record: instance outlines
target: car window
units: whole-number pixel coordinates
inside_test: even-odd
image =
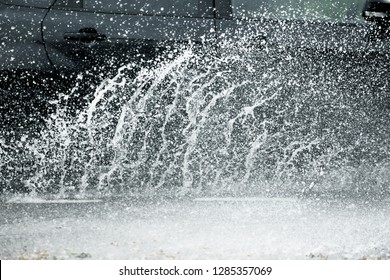
[[[255,18],[266,17],[270,18],[303,19],[353,20],[363,20],[361,15],[365,0],[340,0],[336,1],[312,0],[232,0],[233,16],[239,18]]]
[[[199,0],[185,0],[187,1],[179,0],[122,0],[84,0],[84,8],[89,10],[105,12],[120,13],[134,14],[157,15],[191,16],[197,16],[199,13],[198,8]]]

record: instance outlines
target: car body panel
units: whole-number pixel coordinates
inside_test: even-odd
[[[44,38],[48,51],[49,56],[54,65],[59,69],[70,66],[80,69],[94,65],[109,67],[110,63],[118,62],[123,63],[141,59],[144,54],[153,56],[157,49],[161,47],[163,42],[187,42],[191,41],[198,42],[206,39],[214,30],[214,20],[210,18],[179,16],[168,15],[160,16],[120,13],[116,13],[116,9],[107,11],[109,6],[100,6],[101,12],[93,12],[89,11],[88,1],[84,1],[86,5],[82,11],[71,11],[60,9],[51,9],[44,22]],[[66,40],[64,35],[76,33],[86,28],[91,29],[104,36],[105,40],[88,42],[72,41]]]
[[[48,60],[42,38],[41,27],[41,23],[47,11],[45,9],[5,5],[0,3],[0,19],[1,23],[0,36],[0,70],[23,69],[29,69],[47,71],[51,69],[51,65]]]
[[[189,1],[169,0],[138,1],[118,0],[42,0],[38,1],[24,0],[4,0],[0,2],[1,35],[0,70],[21,69],[31,69],[43,71],[82,71],[87,69],[106,70],[113,65],[145,60],[153,56],[166,46],[176,42],[205,42],[217,40],[235,44],[240,40],[258,48],[259,53],[289,50],[292,54],[297,51],[316,54],[321,53],[325,56],[327,52],[331,53],[333,60],[335,54],[369,64],[375,63],[385,68],[389,60],[390,36],[377,36],[379,27],[373,22],[364,21],[361,10],[364,5],[364,0],[343,0],[346,4],[340,8],[321,8],[327,16],[306,17],[284,14],[280,17],[264,14],[264,6],[270,6],[270,1],[238,0],[193,0]],[[260,10],[263,14],[253,17],[247,16],[246,12],[237,12],[234,6],[235,2],[250,5],[254,3],[264,3]],[[100,40],[68,40],[73,36],[85,30],[93,30]],[[281,3],[286,7],[305,2],[302,0],[274,0],[272,4]],[[310,11],[315,11],[317,5],[321,6],[322,0],[304,1],[310,4]],[[328,17],[336,12],[335,18]],[[347,3],[355,8],[349,9]],[[345,15],[340,14],[339,10],[344,11]]]
[[[55,0],[2,0],[1,2],[5,4],[17,6],[31,7],[38,8],[49,8],[51,4],[52,5]]]
[[[52,65],[50,64],[45,51],[43,44],[37,43],[11,43],[11,44],[2,45],[0,55],[0,70],[25,69],[47,72],[52,69]]]
[[[181,0],[150,0],[146,1],[112,0],[102,0],[98,1],[92,0],[83,0],[84,4],[83,8],[88,11],[108,13],[142,15],[166,16],[185,17],[194,17],[198,18],[205,17],[213,17],[213,13],[212,9],[213,5],[213,0],[189,0],[185,1]]]

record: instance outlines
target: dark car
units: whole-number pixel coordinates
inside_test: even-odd
[[[369,52],[387,56],[389,52],[390,38],[387,34],[387,24],[390,17],[390,0],[341,0],[337,1],[305,0],[155,0],[142,1],[135,0],[0,0],[0,69],[3,73],[8,72],[25,70],[44,73],[93,70],[97,72],[109,67],[116,62],[123,63],[153,56],[168,42],[196,42],[217,41],[227,37],[239,39],[243,32],[252,35],[251,40],[260,47],[265,43],[276,48],[285,47],[311,50],[318,49],[360,54]]]
[[[217,55],[222,55],[226,46],[244,46],[244,53],[249,49],[254,50],[260,68],[264,60],[276,64],[279,57],[287,58],[294,55],[300,65],[293,65],[289,72],[312,69],[312,73],[320,73],[333,79],[347,80],[357,87],[369,87],[369,92],[381,90],[381,95],[388,95],[389,60],[390,38],[389,34],[390,12],[390,0],[341,0],[337,1],[303,0],[148,0],[0,0],[0,86],[5,112],[15,107],[14,97],[18,96],[18,106],[30,102],[21,102],[18,93],[20,88],[28,88],[22,99],[28,101],[37,95],[31,89],[48,92],[58,92],[72,87],[76,75],[83,77],[85,87],[89,88],[115,72],[118,67],[131,62],[140,67],[163,52],[184,44],[197,44],[211,46],[210,50],[217,50]]]

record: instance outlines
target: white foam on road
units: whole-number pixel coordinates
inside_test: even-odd
[[[68,203],[72,204],[85,203],[98,203],[102,201],[103,200],[95,199],[47,199],[32,197],[15,197],[10,199],[9,199],[5,202],[8,203],[14,203],[27,204],[25,203],[32,204],[64,204]]]
[[[203,197],[199,198],[195,198],[194,201],[197,202],[251,202],[249,201],[257,202],[255,201],[264,202],[270,202],[268,201],[277,202],[298,202],[298,199],[291,198],[275,197]]]
[[[0,222],[0,259],[77,259],[81,256],[91,259],[379,259],[390,259],[390,221],[388,217],[390,204],[384,201],[368,204],[349,201],[320,201],[301,199],[248,197],[234,198],[202,197],[194,201],[182,200],[171,200],[160,202],[133,200],[103,201],[106,203],[74,204],[51,204],[27,204],[0,204],[0,213],[4,214]]]

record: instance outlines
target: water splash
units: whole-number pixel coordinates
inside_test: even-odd
[[[3,190],[22,189],[33,194],[49,194],[58,198],[77,198],[118,195],[177,196],[210,194],[217,195],[273,195],[306,194],[322,195],[333,192],[362,195],[390,193],[390,174],[388,128],[389,120],[383,110],[383,97],[375,92],[376,75],[367,73],[368,66],[344,57],[331,59],[321,52],[273,53],[269,50],[259,52],[246,46],[244,41],[241,46],[221,46],[220,53],[195,47],[178,48],[173,58],[159,57],[135,73],[136,64],[126,65],[120,68],[116,76],[105,80],[98,86],[86,107],[76,114],[70,114],[65,104],[72,92],[64,94],[56,101],[57,109],[48,118],[38,137],[21,136],[16,142],[0,141],[2,179],[1,183]]]

